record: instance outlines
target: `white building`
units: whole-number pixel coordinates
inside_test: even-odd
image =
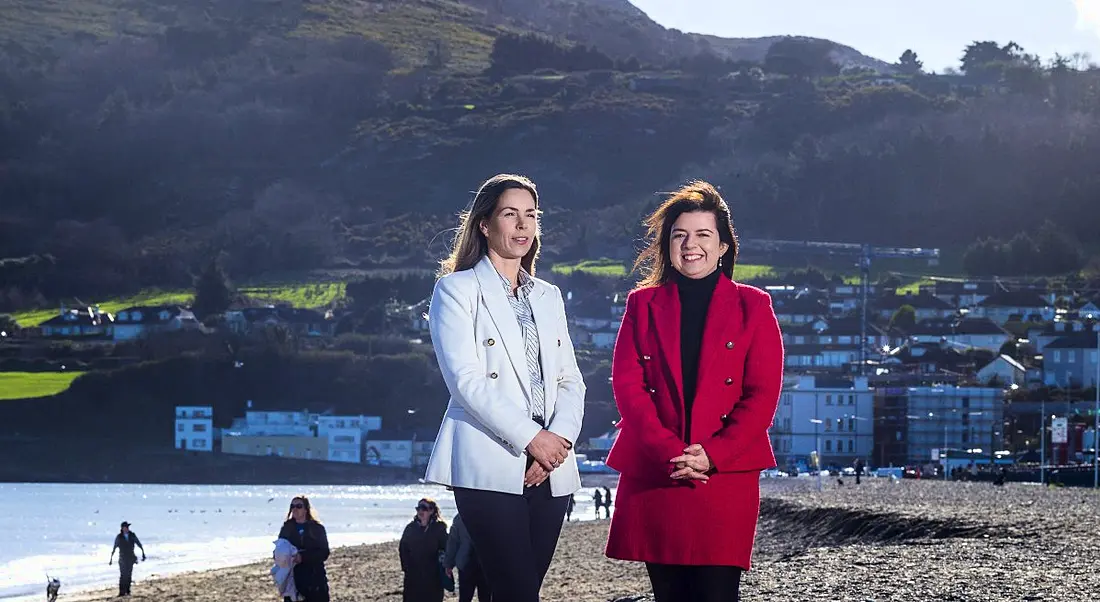
[[[246,411],[243,434],[251,436],[309,436],[315,434],[310,423],[310,414],[305,411]]]
[[[364,444],[368,432],[381,429],[381,418],[376,416],[337,416],[323,415],[316,418],[317,430],[317,437],[328,439],[328,460],[333,461],[353,463],[363,463]]]
[[[789,379],[784,387],[773,425],[770,430],[773,448],[780,466],[803,463],[813,450],[819,450],[825,465],[849,466],[857,457],[869,458],[873,448],[873,393],[865,376],[852,379],[811,375],[801,375]]]
[[[1005,386],[1016,385],[1023,386],[1026,382],[1026,368],[1016,360],[1006,355],[1001,354],[991,362],[979,370],[976,375],[977,380],[984,385],[996,385]]]
[[[365,462],[370,465],[412,468],[413,462],[414,434],[410,431],[382,430],[380,431],[372,431],[368,436],[366,447],[366,455]]]
[[[175,433],[175,449],[206,451],[213,451],[214,434],[213,423],[213,406],[176,406]]]

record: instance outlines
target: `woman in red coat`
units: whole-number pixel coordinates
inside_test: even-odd
[[[776,465],[768,434],[782,389],[783,343],[769,294],[731,279],[738,248],[727,205],[712,185],[695,181],[673,194],[647,219],[651,244],[637,260],[648,276],[629,296],[614,351],[612,374],[614,396],[621,416],[619,434],[606,463],[620,473],[617,501],[606,550],[609,558],[646,562],[656,601],[737,601],[741,572],[750,568],[759,508],[759,473]]]

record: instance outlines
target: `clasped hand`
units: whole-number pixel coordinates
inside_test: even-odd
[[[542,483],[554,469],[560,467],[568,457],[570,446],[568,441],[552,432],[542,429],[527,446],[527,451],[535,461],[527,471],[525,475],[525,486],[536,486]]]
[[[709,457],[703,447],[699,444],[692,444],[685,448],[683,454],[669,460],[674,466],[675,470],[670,475],[673,479],[684,480],[697,480],[705,483],[710,479],[707,474],[713,467]]]

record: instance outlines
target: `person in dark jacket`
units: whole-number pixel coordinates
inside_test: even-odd
[[[282,526],[278,538],[287,540],[298,549],[293,574],[296,589],[306,602],[329,602],[329,590],[325,563],[330,554],[327,531],[318,519],[309,499],[305,495],[292,498],[286,522]]]
[[[449,536],[447,540],[444,567],[448,575],[453,578],[453,569],[457,568],[459,572],[459,602],[472,602],[476,590],[479,602],[491,602],[492,598],[491,590],[482,570],[470,536],[462,522],[461,515],[456,514],[452,522]]]
[[[144,549],[136,534],[129,530],[130,522],[121,522],[120,533],[116,536],[108,565],[113,563],[115,551],[119,550],[119,567],[120,571],[119,592],[119,597],[131,595],[132,568],[137,562],[135,551],[135,546],[143,551],[141,561],[146,561]]]
[[[416,508],[416,516],[405,529],[399,544],[399,551],[401,567],[404,574],[403,595],[403,602],[442,602],[444,595],[442,575],[441,555],[445,554],[448,536],[446,523],[442,520],[438,504],[432,499],[426,498],[419,501]]]

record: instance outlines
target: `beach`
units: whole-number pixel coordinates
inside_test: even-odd
[[[763,499],[753,571],[744,576],[742,591],[744,600],[947,600],[956,601],[1051,600],[1089,600],[1100,587],[1100,577],[1094,569],[1094,541],[1100,522],[1100,495],[1088,489],[1052,488],[1012,483],[1000,488],[986,483],[867,479],[858,487],[847,477],[842,486],[830,478],[819,493],[814,479],[763,479]],[[602,555],[609,522],[569,523],[564,530],[541,599],[562,602],[646,599],[648,583],[643,565],[609,560]],[[133,600],[155,601],[277,600],[268,571],[268,560],[243,566],[135,582]],[[396,542],[335,548],[328,564],[333,600],[363,602],[401,600],[401,581]],[[110,591],[62,598],[105,602],[118,592]]]

